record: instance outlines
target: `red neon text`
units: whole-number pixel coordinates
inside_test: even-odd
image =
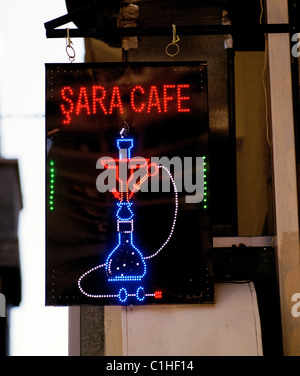
[[[100,85],[86,86],[82,86],[78,88],[73,88],[70,86],[66,86],[61,89],[61,100],[60,109],[63,116],[62,124],[70,125],[74,116],[79,116],[102,115],[107,116],[116,113],[123,114],[125,109],[138,114],[162,114],[171,111],[175,111],[179,113],[190,112],[189,104],[190,98],[188,94],[190,84],[166,84],[164,85],[152,85],[146,88],[141,85],[137,85],[132,88],[130,92],[122,92],[122,88],[115,86],[110,89],[105,89],[105,87]],[[127,99],[129,93],[130,103]]]

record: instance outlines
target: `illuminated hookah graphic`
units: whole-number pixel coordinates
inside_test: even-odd
[[[147,265],[146,261],[158,255],[171,239],[176,223],[178,208],[178,194],[176,185],[173,177],[169,170],[164,166],[153,163],[149,163],[149,160],[142,158],[135,158],[131,159],[131,150],[135,144],[133,138],[127,138],[128,126],[126,122],[120,133],[120,138],[117,139],[117,147],[119,150],[119,159],[115,160],[109,159],[102,159],[101,162],[105,168],[111,168],[115,169],[115,176],[119,183],[119,190],[113,188],[112,192],[115,198],[118,199],[116,215],[117,225],[117,235],[118,241],[116,246],[109,254],[104,264],[99,265],[85,272],[78,280],[78,286],[81,292],[86,296],[90,298],[116,298],[121,303],[125,303],[129,297],[136,298],[138,302],[143,302],[148,296],[157,299],[162,299],[162,291],[147,292],[142,282],[147,273]],[[141,189],[141,186],[149,177],[157,174],[159,168],[166,171],[173,185],[175,198],[174,216],[170,232],[166,240],[156,252],[149,256],[144,256],[143,252],[135,246],[133,237],[134,227],[134,215],[133,204],[131,201],[133,194]],[[86,276],[100,268],[105,268],[108,283],[116,284],[116,294],[92,294],[88,293],[82,288],[81,283]],[[132,160],[144,173],[137,182],[133,182],[134,177],[133,168],[130,167]],[[130,177],[128,179],[122,176],[121,171],[125,172],[129,163]]]

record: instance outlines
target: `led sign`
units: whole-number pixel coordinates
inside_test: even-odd
[[[183,112],[189,112],[188,104],[190,97],[183,94],[188,92],[190,84],[184,84],[172,85],[166,84],[161,86],[151,85],[148,92],[140,85],[135,85],[130,92],[130,104],[128,105],[122,101],[122,89],[118,86],[112,86],[111,91],[103,86],[95,85],[91,87],[82,86],[76,89],[69,86],[64,86],[61,90],[61,111],[63,120],[62,124],[71,124],[72,117],[84,114],[85,116],[100,115],[108,116],[112,115],[114,111],[124,114],[124,107],[127,106],[129,111],[142,114],[148,114],[155,112],[158,114],[167,113],[171,102],[175,103],[175,108],[178,113]]]
[[[214,296],[212,261],[211,253],[212,249],[209,179],[209,129],[208,125],[206,64],[190,63],[185,65],[157,63],[150,64],[133,63],[125,64],[46,64],[46,124],[47,146],[46,169],[46,305],[77,305],[85,304],[100,305],[196,303],[213,302]]]

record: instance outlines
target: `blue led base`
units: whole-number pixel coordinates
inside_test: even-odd
[[[110,282],[122,282],[126,281],[133,282],[140,281],[146,274],[146,262],[140,250],[133,244],[133,211],[130,209],[131,203],[122,203],[118,205],[117,218],[118,244],[108,256],[105,264],[105,268],[109,283]]]
[[[120,288],[119,292],[118,293],[118,298],[121,303],[125,303],[127,302],[129,297],[135,297],[137,301],[142,302],[145,300],[146,295],[145,288],[141,286],[140,286],[136,289],[135,293],[130,293],[127,288],[124,287]]]
[[[109,282],[126,281],[140,281],[146,274],[146,264],[141,252],[133,245],[132,240],[132,233],[119,233],[119,244],[115,248],[110,254],[107,259],[105,267]]]

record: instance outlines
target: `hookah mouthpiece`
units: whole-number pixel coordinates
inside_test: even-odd
[[[128,123],[124,121],[123,126],[123,127],[120,132],[120,134],[121,138],[122,138],[126,137],[129,132],[129,127]]]

